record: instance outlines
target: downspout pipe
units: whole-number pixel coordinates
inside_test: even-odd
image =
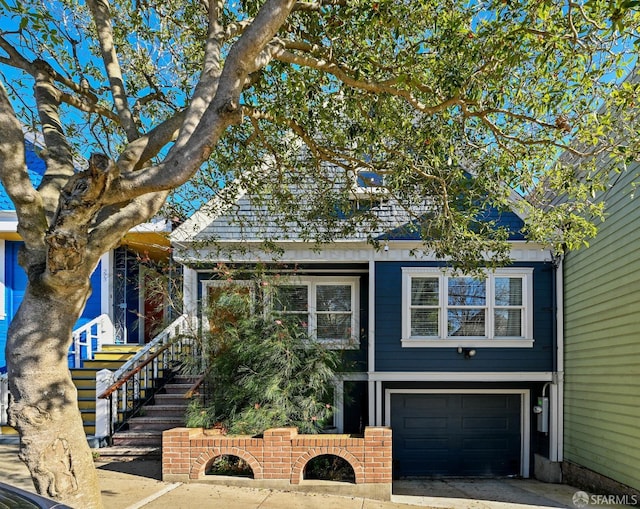
[[[564,378],[564,255],[557,255],[553,257],[555,270],[554,292],[555,326],[556,353],[555,366],[551,388],[551,399],[553,407],[553,418],[550,423],[552,432],[549,455],[551,461],[560,462],[563,460],[563,440],[564,428],[563,423],[564,419],[563,410]]]

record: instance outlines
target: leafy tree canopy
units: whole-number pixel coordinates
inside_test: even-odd
[[[429,195],[434,214],[417,217],[425,237],[439,254],[472,259],[482,248],[500,252],[504,233],[474,224],[480,210],[489,205],[502,209],[513,205],[512,189],[529,196],[535,209],[519,204],[532,219],[527,231],[531,239],[550,243],[556,248],[575,247],[593,232],[589,220],[603,211],[592,199],[603,183],[592,175],[595,164],[619,164],[637,156],[637,137],[620,139],[619,132],[632,120],[638,85],[632,79],[619,86],[635,64],[640,16],[634,2],[585,1],[562,3],[547,1],[446,2],[416,1],[218,2],[114,1],[109,4],[103,0],[47,2],[3,2],[5,28],[0,39],[5,80],[21,123],[34,130],[42,130],[45,98],[34,85],[46,81],[59,106],[60,122],[48,127],[69,143],[73,156],[81,158],[96,150],[117,161],[120,174],[111,185],[111,205],[173,189],[192,177],[169,201],[166,213],[184,218],[225,183],[237,178],[248,191],[265,196],[269,207],[295,222],[309,239],[326,240],[376,218],[361,212],[352,222],[331,212],[347,207],[349,187],[335,183],[364,169],[383,175],[390,195],[411,209]],[[549,193],[530,194],[541,179],[569,199],[548,209]],[[305,209],[291,206],[300,187],[315,197]],[[45,130],[45,140],[51,152],[59,142]],[[558,163],[558,154],[568,152],[576,157]],[[317,230],[319,216],[332,227]],[[256,178],[256,168],[274,167]],[[133,147],[147,143],[144,152]]]

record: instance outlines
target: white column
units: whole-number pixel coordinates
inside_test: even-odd
[[[198,302],[198,282],[197,271],[185,266],[183,270],[183,312],[192,317],[197,316]]]
[[[98,396],[108,389],[113,382],[113,374],[109,369],[104,369],[96,372],[96,391],[95,414],[95,437],[105,437],[109,435],[110,431],[110,420],[111,412],[109,412],[109,399],[99,399]]]
[[[107,253],[103,254],[100,261],[101,281],[101,313],[109,316],[113,323],[113,250],[109,250]]]

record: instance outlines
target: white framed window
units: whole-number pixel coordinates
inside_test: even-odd
[[[402,271],[402,347],[482,346],[487,347],[533,347],[533,269],[508,268],[488,271],[482,276],[472,276],[453,274],[440,268],[404,267]]]
[[[233,294],[249,297],[250,310],[254,311],[253,305],[255,301],[255,282],[248,280],[208,280],[202,282],[202,326],[204,331],[214,333],[218,331],[218,326],[212,312],[213,307],[224,299]],[[227,311],[222,319],[228,321],[234,319],[233,312]],[[217,310],[218,315],[221,311]]]
[[[285,283],[280,283],[273,288],[271,298],[274,311],[295,319],[302,326],[307,328],[310,336],[321,342],[326,343],[328,347],[355,349],[359,348],[359,277],[335,277],[309,276],[293,278]]]

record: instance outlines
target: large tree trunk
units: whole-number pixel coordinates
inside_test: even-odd
[[[67,363],[67,354],[71,341],[73,327],[82,310],[91,291],[88,277],[80,275],[71,284],[67,276],[65,285],[46,284],[41,277],[30,274],[28,286],[19,309],[10,326],[6,351],[11,395],[13,399],[9,409],[10,422],[20,433],[22,444],[20,457],[28,466],[37,491],[78,509],[102,508],[102,504],[96,471],[78,408],[76,391]]]

